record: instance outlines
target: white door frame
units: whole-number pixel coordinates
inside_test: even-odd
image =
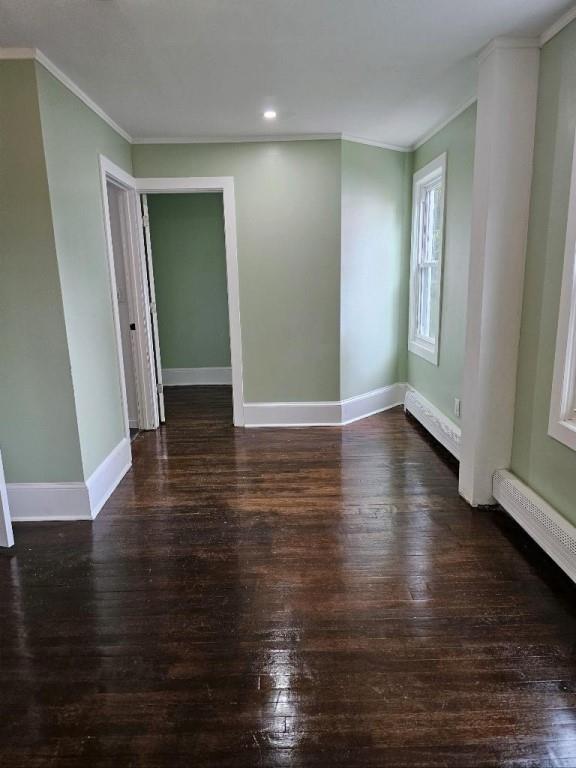
[[[156,375],[154,371],[150,307],[146,281],[144,236],[139,198],[139,194],[222,192],[223,198],[228,303],[233,399],[233,422],[235,426],[245,426],[243,391],[243,365],[241,332],[234,177],[224,177],[134,178],[100,154],[100,162],[108,255],[122,390],[126,424],[128,426],[127,403],[121,352],[121,342],[106,186],[109,180],[126,190],[128,194],[130,219],[130,242],[127,255],[135,314],[137,346],[136,378],[138,383],[138,393],[146,416],[144,429],[156,429],[159,423],[156,383]]]
[[[10,513],[6,486],[1,455],[0,453],[0,547],[4,547],[8,548],[14,546],[14,540]]]
[[[135,322],[136,330],[131,334],[138,404],[138,420],[140,429],[157,429],[159,421],[153,360],[152,336],[144,253],[144,248],[139,197],[133,178],[101,154],[99,160],[109,274],[122,402],[124,418],[124,434],[129,439],[129,428],[128,407],[122,349],[122,341],[114,263],[114,259],[107,188],[109,182],[124,192],[125,210],[122,222],[127,276],[127,295],[131,322]]]
[[[167,193],[185,193],[222,192],[223,196],[228,304],[233,399],[233,422],[235,426],[244,426],[243,377],[243,364],[240,313],[238,261],[234,181],[233,177],[175,177],[171,178],[135,178],[136,188],[140,194]]]

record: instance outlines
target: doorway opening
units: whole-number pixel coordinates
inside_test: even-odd
[[[222,192],[204,192],[174,195],[162,193],[142,194],[142,203],[146,248],[151,257],[149,273],[153,326],[153,332],[159,334],[159,352],[157,377],[164,387],[199,385],[232,385],[223,202]]]
[[[233,425],[244,426],[241,340],[234,190],[234,180],[229,177],[213,178],[135,179],[101,155],[100,164],[109,270],[126,436],[135,430],[156,429],[164,420],[164,386],[199,384],[232,384]]]

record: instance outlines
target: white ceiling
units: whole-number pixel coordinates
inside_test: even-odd
[[[0,0],[0,46],[38,48],[118,124],[136,138],[212,138],[339,133],[393,145],[410,146],[475,95],[475,55],[492,38],[499,35],[538,35],[572,5],[564,0]],[[276,109],[279,117],[273,124],[263,121],[262,111],[269,107]]]

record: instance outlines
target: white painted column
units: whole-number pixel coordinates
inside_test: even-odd
[[[10,547],[14,545],[14,541],[11,520],[4,474],[1,453],[0,455],[0,547]]]
[[[474,172],[465,360],[463,383],[462,439],[460,465],[460,494],[473,506],[492,503],[492,477],[495,470],[509,467],[512,447],[518,352],[522,308],[524,273],[529,212],[539,68],[539,41],[513,38],[496,38],[480,55]]]

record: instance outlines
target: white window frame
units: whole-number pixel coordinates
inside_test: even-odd
[[[553,383],[552,388],[548,434],[570,448],[576,451],[576,141],[575,141],[572,160],[572,165],[563,271],[556,344]]]
[[[411,258],[410,271],[409,337],[408,344],[409,351],[421,357],[434,365],[438,365],[439,358],[443,264],[446,182],[446,172],[447,154],[443,153],[414,174],[413,179]],[[417,323],[419,299],[419,267],[420,263],[418,249],[419,244],[420,212],[419,202],[422,188],[435,179],[439,177],[441,181],[440,226],[440,244],[438,264],[438,286],[436,315],[437,319],[437,325],[434,338],[425,338],[417,333]]]

